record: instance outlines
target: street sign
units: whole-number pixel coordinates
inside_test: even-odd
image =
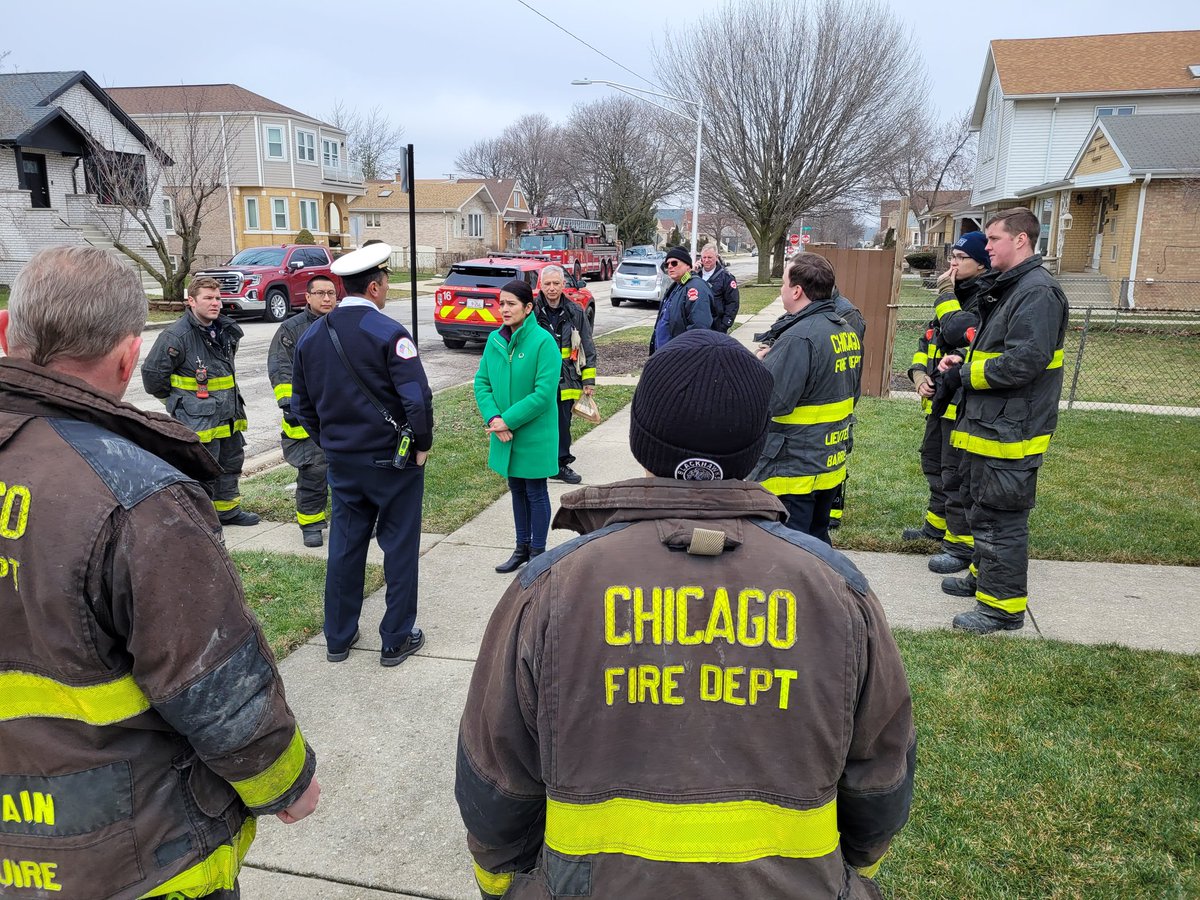
[[[812,226],[802,226],[802,231],[806,232],[810,232],[812,230]]]
[[[790,245],[795,246],[799,244],[801,239],[799,235],[793,233],[788,235],[788,241]]]
[[[801,239],[802,243],[806,245],[811,241],[811,235],[807,233],[804,233]]]

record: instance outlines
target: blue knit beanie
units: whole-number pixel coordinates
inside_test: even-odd
[[[984,268],[990,268],[990,256],[986,248],[987,238],[983,232],[973,231],[962,235],[953,245],[952,249],[960,251],[971,258]]]

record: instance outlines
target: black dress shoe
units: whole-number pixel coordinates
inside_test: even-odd
[[[414,628],[411,633],[402,644],[396,647],[384,647],[381,651],[380,662],[382,666],[389,667],[398,665],[422,647],[425,641],[423,633],[419,628]]]
[[[347,659],[350,651],[358,642],[360,638],[360,633],[357,629],[349,644],[343,649],[335,651],[327,647],[327,661],[332,662],[341,662]]]
[[[578,484],[582,482],[582,477],[577,473],[568,465],[563,465],[558,472],[553,478],[568,484]]]
[[[530,559],[530,546],[527,544],[518,544],[513,553],[506,561],[495,567],[496,573],[506,574],[515,571]]]
[[[260,523],[260,517],[256,514],[238,508],[228,512],[223,512],[218,515],[219,521],[222,526],[251,526]]]

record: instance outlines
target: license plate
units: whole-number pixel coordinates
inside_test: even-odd
[[[484,308],[484,300],[481,298],[467,298],[467,308],[478,309]]]
[[[631,278],[630,281],[631,286],[639,286],[641,282],[639,278]]]

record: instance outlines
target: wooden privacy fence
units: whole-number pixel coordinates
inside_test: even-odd
[[[890,250],[846,249],[826,247],[816,247],[809,251],[825,257],[835,268],[837,289],[859,308],[866,322],[866,334],[863,351],[862,393],[868,396],[888,396],[892,361],[892,335],[896,326],[896,302],[899,288],[897,254]]]

